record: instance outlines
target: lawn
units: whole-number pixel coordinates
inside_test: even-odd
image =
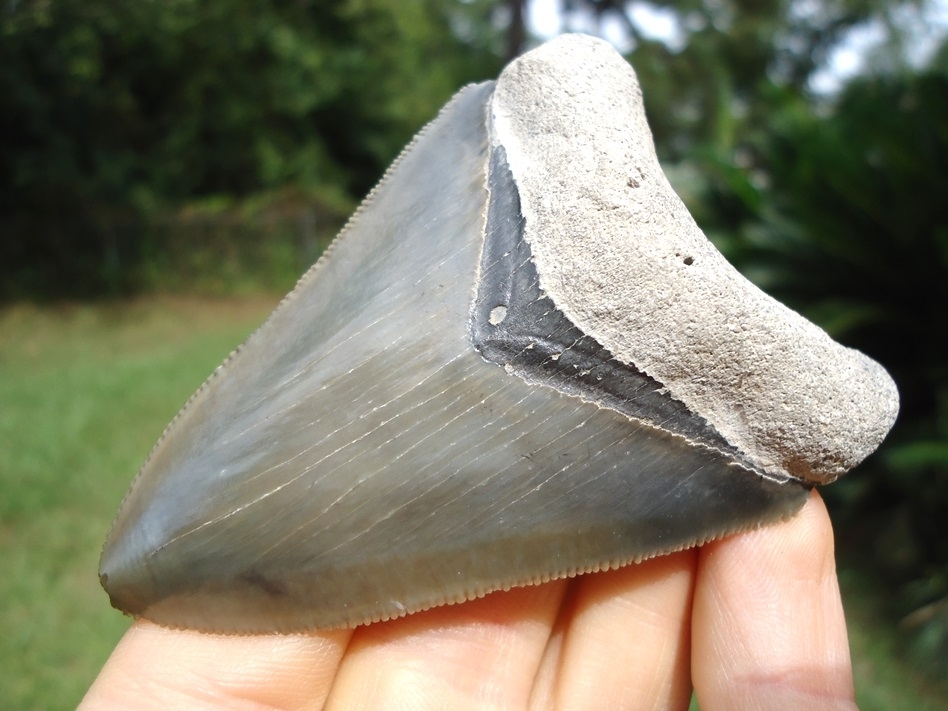
[[[111,607],[95,576],[99,551],[110,521],[131,479],[168,420],[217,364],[260,323],[278,299],[256,297],[226,300],[156,298],[119,304],[58,306],[52,309],[18,305],[0,310],[0,552],[3,572],[0,586],[0,709],[73,709],[129,623]],[[922,676],[900,657],[895,629],[880,621],[875,600],[854,572],[842,571],[862,711],[948,709],[948,688]]]
[[[129,622],[111,607],[97,580],[97,559],[108,526],[131,479],[168,420],[217,364],[268,314],[276,298],[235,301],[154,300],[107,306],[67,306],[50,309],[15,307],[0,311],[0,558],[4,572],[0,582],[0,709],[73,709]]]

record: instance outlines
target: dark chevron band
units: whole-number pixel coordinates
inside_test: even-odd
[[[573,325],[542,290],[530,246],[524,237],[524,222],[517,188],[507,162],[504,146],[495,146],[491,152],[488,181],[490,198],[478,288],[471,321],[472,339],[475,347],[486,360],[512,371],[529,382],[542,384],[609,408],[730,454],[749,469],[756,469],[704,419],[667,394],[662,384],[632,366],[616,360],[608,350]]]

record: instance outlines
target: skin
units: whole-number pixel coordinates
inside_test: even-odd
[[[755,709],[855,709],[849,648],[835,571],[831,525],[820,497],[814,492],[801,513],[784,524],[740,535],[622,569],[493,594],[481,599],[350,630],[283,636],[228,637],[165,629],[140,620],[130,627],[80,706],[80,710],[189,708],[194,709],[687,709],[693,688],[703,711]]]

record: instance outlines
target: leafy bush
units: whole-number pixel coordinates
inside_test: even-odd
[[[463,83],[497,74],[500,32],[491,21],[492,2],[445,3],[434,0],[352,0],[336,3],[243,0],[135,2],[120,0],[20,0],[0,9],[0,260],[0,297],[82,297],[138,290],[139,262],[154,252],[152,224],[179,213],[181,206],[240,200],[293,188],[315,198],[317,210],[346,203],[367,191],[405,142]]]

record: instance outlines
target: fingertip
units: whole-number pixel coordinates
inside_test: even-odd
[[[773,526],[767,526],[712,542],[702,547],[699,562],[700,569],[725,590],[732,586],[740,589],[731,592],[736,595],[746,594],[748,585],[752,588],[767,587],[779,581],[786,582],[787,577],[796,580],[798,584],[835,582],[835,555],[832,525],[825,505],[819,494],[814,490],[798,513],[788,520]],[[770,575],[753,575],[755,571],[766,572]]]
[[[692,670],[695,688],[703,708],[853,708],[852,672],[844,617],[836,578],[832,527],[822,499],[814,491],[799,514],[783,524],[742,534],[705,546],[700,555],[693,618]]]

